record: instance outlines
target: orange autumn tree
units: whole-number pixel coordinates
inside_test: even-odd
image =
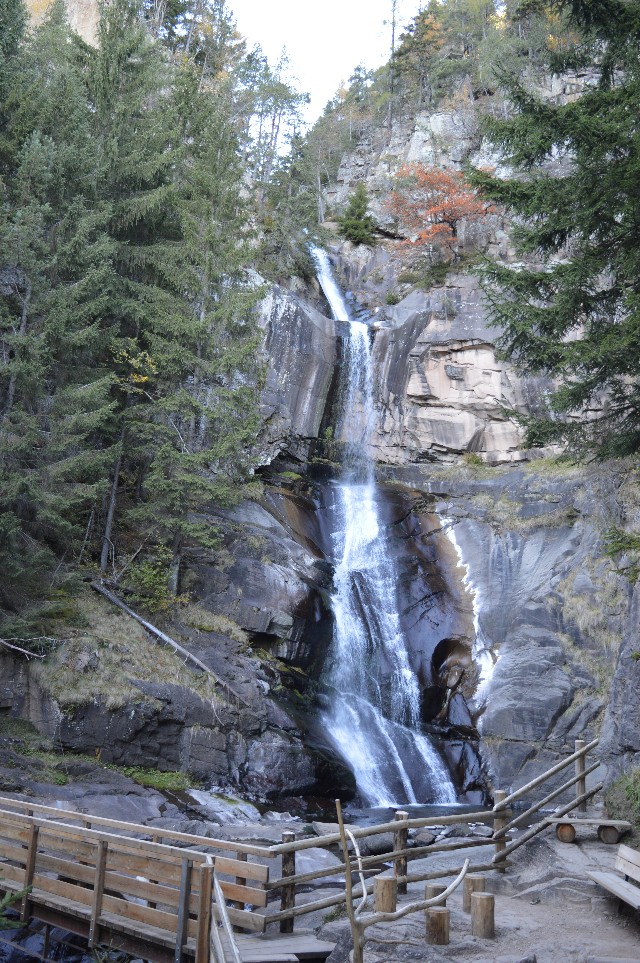
[[[396,174],[397,186],[391,193],[386,206],[399,222],[408,238],[401,243],[423,248],[434,243],[448,251],[453,257],[457,257],[456,245],[459,224],[462,220],[471,221],[477,220],[487,214],[487,203],[480,200],[459,172],[414,163],[405,165]]]

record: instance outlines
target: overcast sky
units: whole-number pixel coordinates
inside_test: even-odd
[[[276,64],[284,46],[291,62],[290,77],[296,78],[300,90],[310,93],[312,100],[308,114],[308,121],[314,121],[343,82],[347,80],[357,65],[363,64],[369,69],[378,67],[388,59],[391,39],[391,0],[325,0],[311,3],[304,0],[228,0],[228,6],[234,13],[240,32],[252,43],[259,42],[271,65]],[[398,19],[401,26],[419,10],[420,0],[398,0]]]

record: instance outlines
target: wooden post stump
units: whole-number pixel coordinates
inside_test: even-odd
[[[408,836],[408,828],[400,826],[394,833],[394,851],[399,851],[407,848]],[[396,878],[406,876],[407,872],[407,856],[396,857],[394,864],[394,874]],[[407,821],[409,817],[408,811],[397,811],[395,815],[395,820],[401,824]],[[407,882],[398,883],[397,891],[398,895],[407,893]]]
[[[467,913],[471,913],[471,897],[474,892],[484,892],[485,888],[485,877],[478,874],[469,874],[465,876],[463,884],[463,911]]]
[[[586,765],[586,756],[584,755],[575,760],[575,772],[576,776],[580,777],[576,785],[576,797],[578,798],[586,793],[586,779],[585,775]],[[575,752],[584,749],[586,742],[583,740],[575,740]],[[578,812],[583,813],[587,813],[587,805],[585,799],[576,807]]]
[[[287,877],[294,876],[296,871],[296,861],[295,850],[282,854],[282,877]],[[287,910],[295,907],[295,885],[283,885],[281,893],[281,910]],[[280,921],[280,933],[292,933],[294,929],[294,920],[292,916],[291,918]],[[290,843],[295,841],[295,833],[290,831],[282,833],[282,843]]]
[[[491,939],[495,937],[495,899],[493,894],[482,892],[474,892],[471,896],[471,935],[486,939]]]
[[[449,945],[450,916],[450,910],[444,907],[431,907],[426,910],[426,939],[428,944],[435,945]]]
[[[508,817],[501,810],[494,818],[494,833],[502,829],[507,825]],[[495,842],[495,856],[497,856],[505,850],[507,845],[503,838]],[[496,790],[494,793],[494,806],[505,799],[507,794],[502,790]],[[507,870],[504,862],[499,862],[494,865],[497,872],[503,873]]]
[[[443,884],[436,884],[430,883],[425,886],[425,899],[432,899],[440,895],[445,892],[447,887]],[[440,906],[446,906],[446,898],[441,901]]]
[[[392,913],[396,911],[397,905],[397,893],[398,887],[397,880],[394,875],[382,874],[374,878],[374,911],[379,912]]]
[[[576,836],[576,832],[575,828],[572,824],[567,822],[568,823],[558,823],[556,826],[556,835],[559,841],[566,843],[574,843]]]
[[[597,834],[600,841],[609,845],[615,845],[619,840],[621,835],[618,829],[614,826],[609,826],[603,825],[598,827]]]

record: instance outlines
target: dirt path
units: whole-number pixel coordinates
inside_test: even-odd
[[[514,853],[512,866],[504,876],[493,872],[486,875],[486,890],[495,894],[496,939],[489,941],[471,937],[470,917],[462,911],[462,894],[460,889],[447,902],[451,912],[450,943],[446,948],[426,945],[424,915],[419,913],[393,924],[368,929],[371,940],[365,951],[365,963],[391,963],[403,961],[478,963],[602,963],[619,960],[640,963],[640,913],[636,914],[629,908],[619,912],[618,901],[586,878],[586,869],[612,870],[616,847],[604,845],[588,834],[575,845],[560,844],[550,832]],[[329,963],[345,963],[349,959],[345,922],[324,926],[322,933],[326,938],[341,936]],[[417,900],[422,894],[422,885],[410,889],[410,896]],[[474,852],[474,858],[481,858],[483,848]],[[376,938],[391,942],[377,943]],[[435,853],[429,863],[434,866]]]

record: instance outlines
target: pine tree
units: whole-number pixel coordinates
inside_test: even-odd
[[[92,451],[102,424],[110,417],[109,374],[98,367],[103,286],[108,282],[110,257],[104,210],[93,207],[92,182],[95,157],[81,72],[75,60],[76,46],[69,42],[62,4],[56,4],[47,21],[12,61],[11,85],[4,102],[4,123],[0,138],[1,171],[4,203],[0,212],[0,472],[0,557],[4,579],[0,603],[10,608],[32,592],[43,568],[52,560],[51,550],[73,555],[101,486],[101,458]]]
[[[511,120],[490,122],[488,130],[495,144],[503,150],[519,176],[505,181],[477,171],[473,180],[491,197],[517,214],[516,240],[527,267],[491,264],[486,267],[486,286],[494,321],[503,331],[501,342],[506,355],[527,371],[551,373],[559,386],[552,399],[551,421],[529,425],[531,443],[556,437],[593,449],[602,457],[635,453],[640,447],[640,222],[639,210],[640,154],[638,150],[637,107],[640,97],[640,2],[612,0],[597,4],[577,0],[557,4],[584,38],[583,42],[547,53],[548,67],[558,73],[569,67],[589,67],[598,79],[577,100],[563,105],[541,100],[516,79],[503,78],[517,113]]]
[[[375,241],[375,233],[376,225],[372,216],[367,213],[369,200],[364,182],[359,182],[349,200],[344,213],[338,220],[340,231],[346,238],[355,244],[362,244],[371,246]]]

